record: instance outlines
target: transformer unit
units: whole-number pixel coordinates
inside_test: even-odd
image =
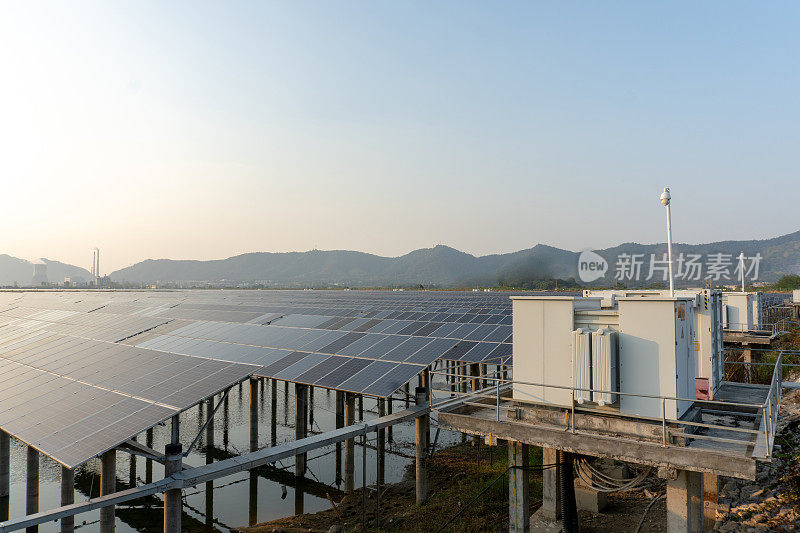
[[[580,404],[592,401],[592,391],[586,389],[592,389],[592,361],[591,352],[592,332],[587,329],[578,328],[572,332],[572,365],[574,369],[575,383],[576,390],[575,395],[575,400]]]
[[[592,383],[595,390],[592,400],[600,406],[616,403],[618,395],[601,391],[619,391],[618,366],[618,349],[616,332],[608,328],[601,328],[591,333],[592,340],[591,344],[592,360]]]
[[[736,331],[756,331],[762,329],[762,303],[761,294],[756,292],[727,292],[723,294],[725,329]]]
[[[513,296],[514,359],[513,364],[514,380],[531,384],[514,383],[514,400],[566,407],[592,402],[600,406],[612,406],[623,414],[661,418],[662,401],[658,399],[645,397],[650,395],[694,399],[695,377],[692,349],[695,298],[679,297],[615,297],[615,309],[603,309],[601,298]],[[666,417],[678,418],[690,407],[691,401],[665,400],[664,405]],[[644,396],[619,395],[613,392],[625,392]],[[592,391],[576,391],[573,387]]]
[[[723,332],[724,319],[723,314],[722,291],[715,289],[684,289],[675,291],[676,297],[685,297],[692,300],[693,311],[692,365],[695,370],[695,376],[704,382],[698,384],[699,390],[706,391],[702,399],[712,399],[724,377]],[[606,309],[616,308],[618,298],[661,298],[669,296],[669,291],[665,290],[583,290],[584,297],[601,297],[601,306]]]

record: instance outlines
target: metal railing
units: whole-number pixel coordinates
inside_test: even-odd
[[[771,457],[772,445],[775,434],[782,395],[783,367],[783,353],[780,352],[775,364],[768,394],[763,407],[763,417],[765,437],[765,446]]]
[[[763,321],[758,324],[750,324],[742,322],[731,322],[725,323],[724,331],[747,333],[769,333],[775,335],[785,333],[790,331],[790,324],[797,324],[797,322],[789,318],[782,318],[769,321]]]
[[[775,432],[781,399],[781,386],[783,373],[781,352],[774,366],[772,381],[763,404],[702,399],[585,388],[531,382],[504,378],[501,371],[478,375],[457,372],[457,367],[430,371],[432,386],[435,376],[442,376],[451,387],[444,389],[431,388],[431,410],[445,410],[454,405],[464,405],[495,410],[495,421],[502,421],[501,412],[516,411],[525,400],[513,400],[507,405],[503,405],[502,394],[519,386],[528,386],[571,391],[571,401],[569,406],[559,405],[568,409],[569,429],[572,433],[586,433],[575,427],[576,392],[606,393],[621,396],[652,399],[660,402],[661,417],[625,414],[639,419],[661,424],[661,443],[663,447],[682,447],[686,445],[673,443],[672,436],[744,446],[735,455],[743,455],[749,446],[754,446],[752,458],[771,459]],[[738,408],[751,411],[760,421],[754,429],[667,417],[667,402],[686,402],[700,406]],[[748,438],[742,439],[687,432],[689,428],[716,430],[745,434]],[[608,415],[608,410],[593,411],[586,405],[580,405],[579,411]],[[764,448],[762,453],[757,444],[763,434]],[[443,393],[444,397],[436,398],[436,393]],[[726,448],[720,448],[719,452],[726,453]],[[484,385],[476,388],[475,383]]]

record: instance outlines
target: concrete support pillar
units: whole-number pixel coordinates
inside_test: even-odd
[[[377,482],[380,486],[385,483],[385,429],[380,429],[377,433]],[[385,414],[385,406],[386,400],[382,399],[378,399],[378,416],[382,418]]]
[[[277,442],[277,380],[273,379],[271,381],[271,446],[276,446]]]
[[[249,383],[250,400],[249,404],[250,422],[250,451],[256,451],[258,447],[258,382],[255,378],[250,378]]]
[[[704,525],[704,530],[709,531],[713,529],[716,522],[716,515],[718,507],[718,476],[710,473],[703,473],[703,503]]]
[[[74,503],[74,471],[62,465],[61,470],[61,506],[69,505]],[[60,527],[61,533],[73,533],[74,529],[74,516],[68,516],[60,519]]]
[[[309,386],[297,383],[295,386],[296,410],[295,417],[295,440],[304,439],[307,435],[307,430],[309,390]],[[304,453],[295,456],[295,475],[302,478],[306,472],[306,465],[307,455]]]
[[[39,456],[38,451],[28,445],[27,450],[26,481],[26,515],[37,513],[39,510]],[[27,533],[38,533],[38,526],[31,526],[26,529]]]
[[[229,395],[226,395],[223,400],[223,448],[226,452],[228,450],[229,436]]]
[[[537,514],[542,520],[552,522],[558,520],[561,514],[561,495],[559,487],[560,469],[560,465],[557,459],[557,450],[547,448],[543,448],[542,461],[543,468],[542,475],[542,506]]]
[[[416,504],[420,505],[426,501],[427,497],[427,483],[426,460],[427,444],[429,429],[429,416],[426,414],[415,418],[415,436],[416,452],[415,456],[416,486]],[[415,392],[415,396],[416,404],[423,404],[426,400],[426,390],[422,387],[418,387]]]
[[[174,415],[171,419],[171,443],[176,444],[180,442],[180,422],[179,415]]]
[[[529,491],[530,486],[528,465],[529,445],[514,441],[509,441],[508,445],[509,483],[509,532],[514,533],[530,532]]]
[[[206,455],[208,456],[210,451],[213,449],[215,442],[215,430],[213,414],[214,412],[213,398],[206,400],[206,422],[207,422],[205,431]]]
[[[136,455],[131,453],[129,456],[129,487],[132,488],[136,486],[137,482],[137,468]],[[135,442],[137,441],[137,437],[135,435],[131,440]]]
[[[474,363],[470,365],[470,374],[471,378],[470,383],[472,392],[476,392],[481,388],[480,371],[480,367],[479,363]],[[473,438],[473,446],[480,446],[481,437],[476,434]]]
[[[182,501],[182,490],[178,488],[166,490],[164,497],[164,524],[163,529],[164,533],[181,533]],[[169,477],[182,470],[182,447],[180,443],[174,442],[165,446],[165,476]]]
[[[314,417],[313,411],[314,403],[314,390],[313,386],[309,386],[307,402],[307,409],[308,415],[307,419],[308,423],[307,429],[313,431]]]
[[[745,378],[747,383],[752,383],[753,368],[752,361],[752,352],[751,348],[748,343],[743,343],[743,353],[742,353],[744,365],[745,374]]]
[[[337,429],[344,427],[345,393],[337,390],[335,393],[335,425]],[[342,443],[337,441],[335,445],[336,454],[336,463],[335,467],[336,473],[336,485],[338,487],[342,480]]]
[[[667,481],[667,533],[692,533],[702,531],[703,524],[702,503],[702,474],[697,472],[678,470],[676,479]]]
[[[214,461],[212,457],[214,445],[214,421],[212,413],[213,411],[213,398],[207,400],[208,403],[206,415],[208,423],[206,427],[206,464],[210,464]],[[214,531],[213,525],[214,515],[213,481],[207,481],[205,485],[205,526],[208,531]]]
[[[260,409],[263,414],[264,409],[266,394],[266,389],[265,391],[266,383],[266,378],[258,378],[260,389]]]
[[[471,387],[471,391],[475,392],[481,388],[480,383],[480,363],[474,363],[470,365],[470,369],[471,382],[470,380]]]
[[[451,361],[448,361],[447,364],[448,365],[447,370],[449,378],[450,386],[451,397],[455,397],[456,388],[455,367],[455,363]]]
[[[350,438],[345,441],[344,468],[345,472],[344,477],[345,493],[352,493],[354,490],[354,439]],[[345,426],[349,426],[354,423],[355,409],[355,395],[351,393],[345,393],[345,418],[344,422]]]
[[[147,484],[152,483],[152,468],[153,460],[148,458],[145,465],[145,483]],[[146,431],[146,446],[152,449],[153,445],[153,429],[151,428]]]
[[[116,492],[116,450],[110,450],[101,455],[101,476],[100,480],[101,496]],[[115,506],[111,505],[100,509],[100,529],[101,533],[113,533],[115,526]]]
[[[393,413],[393,399],[391,395],[387,400],[387,405],[386,403],[387,410],[387,414],[390,415]],[[389,443],[393,443],[393,430],[391,425],[387,429],[387,438]]]
[[[608,493],[598,491],[583,481],[580,477],[576,476],[575,481],[575,494],[576,506],[578,510],[586,510],[596,514],[601,512],[607,507],[608,501],[607,499]],[[588,479],[594,481],[595,477],[591,472],[584,472]]]
[[[5,521],[9,519],[10,501],[10,436],[5,432],[0,429],[0,522]]]

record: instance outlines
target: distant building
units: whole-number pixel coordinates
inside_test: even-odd
[[[38,286],[48,283],[47,272],[47,265],[44,263],[34,263],[33,268],[33,273],[32,286]]]

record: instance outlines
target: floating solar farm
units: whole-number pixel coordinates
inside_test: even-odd
[[[438,360],[501,365],[511,364],[511,305],[508,293],[404,292],[372,291],[215,291],[117,292],[68,291],[62,292],[0,292],[0,428],[71,469],[153,426],[247,378],[262,377],[381,398],[387,397]]]

